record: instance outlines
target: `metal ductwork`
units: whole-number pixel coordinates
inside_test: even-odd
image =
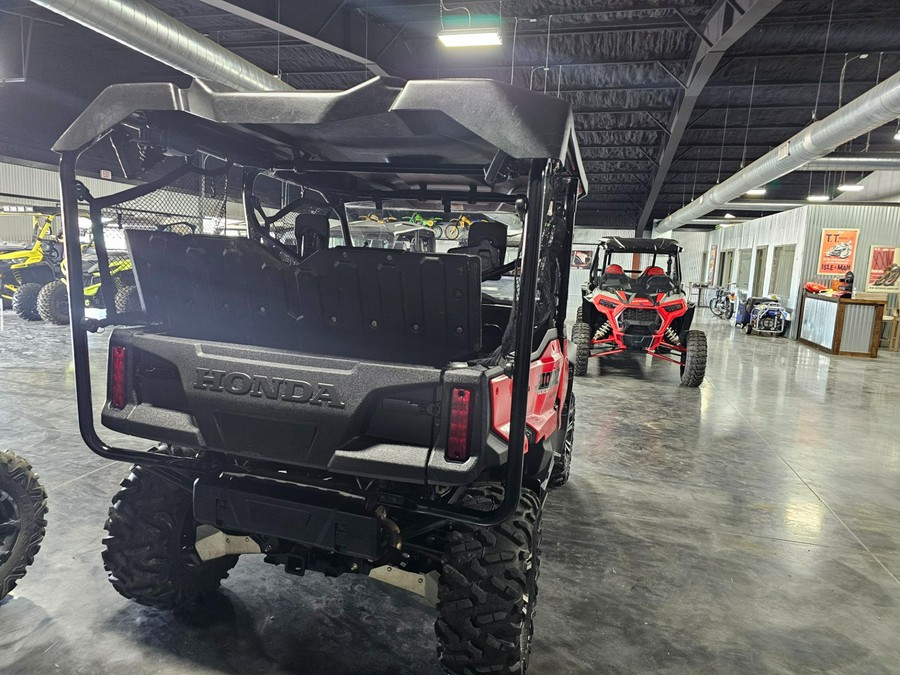
[[[721,208],[727,211],[767,211],[778,212],[806,206],[834,204],[844,206],[880,206],[895,207],[900,206],[899,202],[867,201],[854,200],[826,202],[812,202],[805,200],[790,200],[768,201],[745,200],[745,201],[725,203]]]
[[[291,86],[210,40],[142,0],[32,0],[37,4],[193,77],[217,82],[237,91],[294,91]]]
[[[896,155],[865,155],[852,157],[842,156],[827,156],[811,161],[799,170],[803,171],[834,171],[867,172],[886,170],[900,171],[900,154]]]
[[[747,191],[760,186],[798,169],[832,151],[841,145],[894,120],[900,115],[900,73],[896,73],[883,82],[822,120],[812,124],[790,139],[687,205],[660,221],[656,228],[657,232],[668,232],[718,209],[726,208],[729,201],[743,196]]]

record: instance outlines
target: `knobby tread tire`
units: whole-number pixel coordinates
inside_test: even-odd
[[[590,342],[591,340],[590,327],[587,323],[581,322],[576,322],[572,331],[572,341],[575,345],[576,349],[575,360],[573,368],[575,376],[582,376],[587,374],[588,363],[590,356]]]
[[[115,308],[117,313],[121,313],[138,312],[142,309],[139,295],[136,286],[132,285],[124,285],[116,291],[115,298]]]
[[[525,673],[530,655],[539,575],[542,506],[537,494],[524,487],[515,514],[502,524],[488,528],[461,526],[451,533],[441,576],[435,628],[441,665],[449,673],[460,675],[481,675],[489,673]],[[474,485],[461,500],[464,506],[484,510],[496,508],[503,499],[503,488],[496,485]]]
[[[68,290],[66,285],[62,280],[57,280],[44,285],[41,289],[37,297],[37,310],[40,317],[43,321],[57,325],[68,325],[70,320],[69,316],[68,299]],[[61,311],[60,301],[64,302],[65,311]]]
[[[0,451],[0,489],[14,501],[18,509],[19,523],[19,530],[9,551],[4,553],[4,547],[0,545],[0,600],[14,589],[18,581],[23,577],[39,551],[46,530],[47,496],[31,466],[22,458],[10,452]],[[0,532],[0,544],[4,543]]]
[[[105,527],[108,535],[104,540],[103,562],[111,583],[120,594],[141,604],[159,609],[174,610],[190,605],[202,595],[215,591],[239,558],[236,554],[204,562],[200,561],[193,549],[193,531],[196,526],[193,516],[191,491],[180,488],[152,471],[136,465],[121,484],[122,488],[113,499]]]
[[[707,359],[707,343],[705,333],[698,330],[689,330],[685,339],[686,352],[682,355],[681,380],[682,386],[691,387],[698,387],[704,381]]]
[[[13,295],[12,304],[13,309],[18,316],[23,319],[29,321],[39,321],[41,318],[37,310],[37,299],[42,285],[37,283],[25,283],[18,287]]]
[[[566,425],[562,452],[554,456],[554,460],[548,485],[552,488],[559,488],[565,485],[569,479],[572,455],[574,435],[575,417],[576,413],[575,402],[575,395],[572,393],[566,406],[563,417]]]

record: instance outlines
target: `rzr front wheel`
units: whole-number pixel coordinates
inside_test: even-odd
[[[575,423],[575,395],[571,393],[563,417],[566,427],[563,445],[559,453],[555,453],[549,484],[551,488],[560,488],[569,480],[574,439]]]
[[[27,568],[33,561],[40,548],[46,530],[47,495],[30,466],[25,460],[10,452],[0,451],[0,599],[6,596],[26,573]]]
[[[681,356],[681,385],[688,387],[697,387],[702,383],[705,376],[707,357],[707,343],[705,334],[698,330],[689,330],[684,341],[685,350]]]
[[[492,527],[461,526],[451,533],[444,560],[439,589],[438,618],[435,627],[441,664],[450,674],[494,673],[521,674],[527,669],[532,643],[534,614],[538,593],[542,505],[537,494],[523,487],[516,512],[505,522]],[[494,510],[503,500],[503,488],[495,484],[471,487],[462,499],[462,505],[481,510]]]
[[[104,540],[103,562],[111,583],[120,594],[143,605],[166,610],[178,609],[191,604],[204,594],[215,591],[237,561],[239,556],[231,555],[203,562],[194,549],[197,524],[193,517],[191,492],[176,485],[149,469],[134,465],[130,474],[122,483],[122,488],[114,497],[105,528],[109,535]]]
[[[572,333],[572,341],[576,346],[575,360],[573,366],[573,374],[576,376],[582,376],[587,374],[588,363],[590,356],[590,344],[591,338],[589,325],[583,322],[579,322],[574,325]]]

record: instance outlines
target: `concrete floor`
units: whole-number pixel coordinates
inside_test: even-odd
[[[896,673],[900,668],[900,434],[898,428],[900,357],[885,353],[875,361],[830,358],[788,340],[745,336],[721,322],[707,323],[711,346],[708,379],[698,391],[679,388],[675,366],[636,358],[609,362],[603,373],[578,380],[578,422],[572,482],[550,496],[545,514],[544,555],[532,674],[661,672]],[[291,577],[250,558],[239,562],[214,605],[177,616],[146,609],[121,599],[106,581],[100,558],[102,527],[109,500],[128,467],[92,456],[77,437],[67,329],[24,323],[7,311],[0,339],[0,446],[26,455],[41,474],[50,494],[49,528],[41,555],[13,595],[0,605],[0,673],[296,673],[363,674],[435,673],[432,609],[404,593],[358,578]]]

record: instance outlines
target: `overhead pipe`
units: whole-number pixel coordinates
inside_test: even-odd
[[[279,91],[294,91],[293,87],[212,41],[143,0],[37,0],[32,0],[37,4],[137,51],[196,78],[215,81],[237,91],[248,92]]]
[[[726,208],[729,201],[740,197],[749,191],[798,169],[832,151],[839,146],[900,117],[900,72],[895,74],[822,120],[814,123],[759,159],[659,222],[656,228],[657,232],[669,232],[715,210]]]
[[[746,200],[738,202],[728,202],[720,208],[727,211],[767,211],[778,212],[811,205],[825,205],[832,204],[846,206],[863,206],[898,207],[900,203],[896,202],[850,200],[846,201],[822,202],[812,202],[805,200],[793,200],[765,201]],[[690,222],[696,222],[695,218]]]
[[[896,155],[873,155],[851,156],[826,156],[812,161],[803,166],[799,171],[833,171],[866,172],[886,170],[900,170],[900,154]]]

